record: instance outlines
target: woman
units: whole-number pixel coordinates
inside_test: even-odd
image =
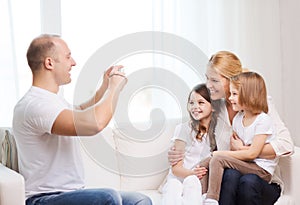
[[[212,100],[216,101],[215,107],[218,117],[215,132],[217,146],[218,150],[229,150],[231,144],[237,150],[246,148],[240,139],[232,135],[232,121],[237,112],[233,110],[229,98],[230,94],[229,89],[230,78],[241,73],[243,69],[239,58],[233,53],[226,51],[219,51],[211,57],[208,63],[206,74],[207,82],[207,86],[210,91]],[[240,204],[247,205],[262,204],[266,205],[275,203],[279,197],[283,187],[282,180],[280,180],[280,173],[276,169],[270,184],[266,182],[256,175],[252,174],[240,175],[242,174],[233,169],[226,169],[223,176],[222,187],[221,185],[220,205],[231,205]],[[289,132],[280,118],[272,102],[270,97],[268,97],[268,102],[269,110],[268,114],[272,119],[275,125],[276,129],[275,133],[276,139],[265,145],[260,155],[261,158],[266,158],[271,159],[277,157],[285,156],[293,153],[294,146]],[[169,153],[169,159],[172,164],[182,158],[182,154],[172,150]]]

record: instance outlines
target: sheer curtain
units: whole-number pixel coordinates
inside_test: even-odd
[[[258,0],[231,0],[225,1],[213,0],[208,2],[209,8],[208,27],[208,41],[209,41],[207,50],[210,54],[220,50],[229,50],[237,54],[240,58],[244,67],[261,73],[266,80],[269,93],[273,98],[280,113],[282,113],[282,88],[283,84],[282,77],[282,54],[281,45],[282,41],[281,36],[281,25],[279,1],[277,0],[266,0],[262,1]]]
[[[281,96],[282,92],[281,68],[279,0],[226,0],[190,0],[186,1],[174,0],[151,0],[141,1],[137,0],[125,1],[118,0],[106,1],[87,0],[83,1],[62,1],[58,0],[53,5],[62,8],[51,8],[52,11],[61,11],[61,15],[57,12],[50,12],[44,5],[51,2],[51,0],[43,0],[42,6],[35,0],[22,1],[18,0],[0,0],[2,36],[0,49],[1,55],[1,93],[4,97],[0,105],[1,114],[0,121],[2,126],[11,125],[12,108],[16,102],[26,91],[31,83],[31,74],[26,62],[25,54],[29,43],[33,38],[42,32],[57,32],[58,23],[61,34],[68,44],[77,63],[72,72],[73,83],[64,87],[66,98],[72,102],[77,81],[86,64],[99,49],[123,36],[145,31],[156,31],[170,33],[186,40],[201,50],[206,58],[218,50],[229,50],[237,54],[241,59],[244,66],[262,73],[268,83],[269,92],[275,100],[277,107],[281,112],[282,104]],[[123,64],[127,67],[125,71],[130,75],[144,68],[161,68],[169,74],[171,73],[178,77],[186,87],[191,88],[197,83],[205,81],[204,76],[205,64],[199,65],[197,76],[186,62],[181,61],[165,53],[154,53],[140,52],[139,55],[132,55],[115,60],[115,63]],[[179,101],[186,101],[183,96],[168,93],[168,89],[174,84],[166,78],[166,89],[143,86],[145,89],[139,90],[130,98],[129,115],[137,120],[145,120],[156,106],[165,111],[165,115],[172,117],[181,116],[186,107],[179,106]],[[85,100],[95,91],[95,86],[82,94]],[[154,69],[147,81],[153,80],[161,74]],[[106,65],[99,64],[99,70],[104,69]],[[120,45],[115,51],[121,50],[123,45]],[[42,8],[42,17],[39,13]],[[101,80],[99,76],[99,84]]]
[[[26,50],[28,45],[32,38],[40,32],[39,13],[39,5],[37,1],[33,0],[24,1],[18,0],[0,0],[0,25],[1,29],[0,48],[0,73],[1,71],[0,80],[0,91],[1,95],[0,110],[0,126],[11,126],[12,117],[14,105],[30,86],[31,80],[31,74],[26,61]]]

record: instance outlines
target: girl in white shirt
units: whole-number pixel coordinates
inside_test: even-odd
[[[185,158],[170,168],[169,174],[167,178],[167,181],[163,188],[163,205],[202,205],[202,190],[200,180],[204,174],[205,176],[207,170],[203,167],[196,166],[201,160],[210,156],[211,152],[216,149],[216,144],[212,134],[214,132],[209,132],[209,127],[213,124],[212,115],[212,107],[209,92],[205,84],[199,84],[193,88],[189,95],[188,100],[187,109],[190,115],[190,121],[177,125],[172,140],[176,148],[185,152]]]
[[[229,99],[233,110],[238,112],[233,119],[233,126],[234,135],[238,136],[248,148],[243,150],[227,151],[215,151],[211,159],[205,160],[200,164],[210,169],[209,170],[209,174],[204,177],[201,182],[203,182],[203,193],[207,191],[207,195],[204,204],[218,204],[223,173],[225,168],[232,168],[241,172],[241,174],[255,174],[268,182],[270,182],[276,166],[278,162],[278,158],[272,159],[264,159],[258,158],[265,144],[270,142],[274,136],[274,129],[271,118],[267,115],[268,111],[267,94],[266,87],[263,78],[258,74],[254,72],[245,72],[231,78],[230,85],[230,95]],[[208,188],[207,185],[207,179],[208,181]]]

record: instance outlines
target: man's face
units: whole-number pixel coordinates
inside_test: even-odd
[[[62,85],[67,84],[71,82],[71,76],[70,72],[73,66],[77,65],[76,64],[75,60],[72,58],[70,49],[68,47],[66,43],[61,39],[57,39],[56,41],[56,45],[54,62],[55,66],[54,67],[55,79],[58,85]]]

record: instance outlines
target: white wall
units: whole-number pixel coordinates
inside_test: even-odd
[[[300,146],[300,139],[299,135],[300,131],[300,125],[299,121],[300,111],[298,105],[300,98],[299,92],[300,88],[299,82],[300,70],[299,66],[300,54],[300,15],[299,11],[300,7],[300,0],[280,0],[279,3],[280,3],[281,27],[281,34],[282,68],[282,93],[283,111],[282,116],[285,122],[291,133],[296,145]]]
[[[1,14],[3,22],[12,22],[12,31],[4,30],[4,40],[0,42],[3,54],[0,59],[1,65],[1,76],[2,94],[6,96],[6,100],[0,103],[0,121],[2,125],[9,125],[11,119],[6,119],[11,115],[13,106],[17,98],[23,95],[31,81],[31,74],[25,61],[25,55],[28,44],[32,38],[39,34],[40,29],[44,32],[54,31],[56,33],[61,33],[70,45],[78,64],[75,68],[80,68],[95,49],[109,41],[128,33],[149,30],[157,30],[176,34],[192,42],[209,56],[219,50],[230,50],[237,54],[241,59],[244,66],[262,73],[267,83],[269,94],[273,97],[276,107],[290,131],[296,144],[300,146],[300,139],[297,135],[300,131],[296,117],[300,115],[300,111],[297,107],[297,103],[300,98],[297,91],[299,90],[298,77],[300,73],[298,65],[300,42],[300,0],[189,0],[185,1],[175,0],[170,1],[150,0],[141,3],[137,0],[134,4],[136,8],[129,15],[126,8],[132,9],[132,4],[117,0],[110,4],[99,1],[103,4],[99,8],[85,4],[98,2],[92,0],[85,2],[80,1],[70,4],[60,0],[41,0],[41,5],[36,1],[32,0],[20,5],[21,0],[7,1],[0,1],[2,7]],[[6,60],[14,57],[6,57],[14,44],[18,45],[15,56],[15,64],[6,64]],[[87,8],[81,9],[89,11],[88,15],[77,15],[81,12],[73,8],[77,5]],[[69,12],[62,19],[58,18],[60,10]],[[20,11],[27,11],[26,7],[32,9],[31,15],[26,15]],[[47,10],[39,20],[39,7],[43,10]],[[80,70],[74,68],[73,75],[75,80]],[[3,3],[11,2],[12,15],[8,13],[10,7]],[[112,18],[109,11],[115,11],[117,18]],[[87,43],[87,38],[96,39],[95,43]],[[12,72],[14,66],[18,68],[18,75]],[[16,90],[16,94],[12,97],[6,94]],[[118,5],[120,9],[117,13],[114,4]],[[13,17],[10,21],[3,18],[9,16]],[[29,29],[29,25],[23,22],[29,22],[33,27]],[[84,17],[88,17],[87,21],[80,21]],[[10,46],[3,48],[12,41]],[[16,10],[19,6],[23,10]],[[63,8],[59,7],[61,1]],[[78,32],[79,28],[84,32]],[[42,22],[42,29],[39,22]]]

